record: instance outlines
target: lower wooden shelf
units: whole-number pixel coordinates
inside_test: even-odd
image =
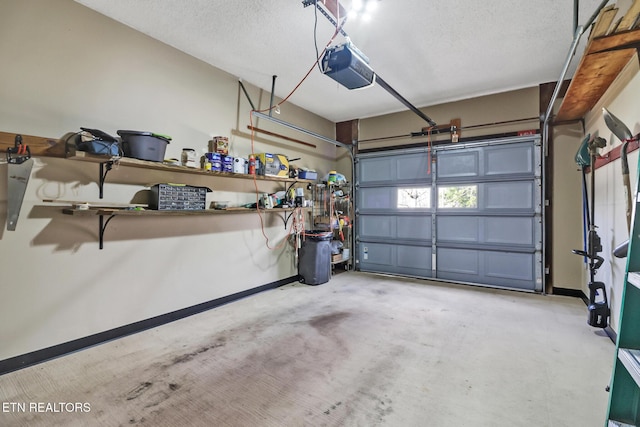
[[[141,210],[121,208],[97,208],[81,209],[70,207],[64,207],[61,212],[68,215],[87,217],[98,217],[99,221],[99,248],[103,250],[104,242],[104,235],[107,226],[112,219],[117,216],[142,217],[186,216],[209,216],[252,213],[257,213],[258,209],[254,208],[230,208],[226,209],[186,210]],[[259,209],[259,212],[263,214],[284,213],[282,218],[286,229],[288,221],[296,210],[310,211],[311,208],[297,207],[299,208],[283,208]]]
[[[98,215],[103,216],[192,216],[215,215],[251,213],[255,213],[259,210],[252,208],[210,209],[202,210],[146,210],[124,209],[98,208],[81,209],[73,208],[62,208],[63,214],[81,216],[94,216]],[[293,212],[296,208],[274,208],[270,209],[260,209],[260,213],[272,213]],[[309,208],[300,208],[298,209],[309,210]]]

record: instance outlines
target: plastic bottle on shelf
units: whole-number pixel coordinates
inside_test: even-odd
[[[256,164],[255,157],[252,153],[249,157],[248,162],[248,173],[252,175],[255,175],[256,171]]]
[[[182,165],[185,166],[194,168],[197,167],[196,162],[196,153],[194,149],[189,148],[185,148],[182,150],[181,161]]]

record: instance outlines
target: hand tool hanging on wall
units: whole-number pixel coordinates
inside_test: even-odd
[[[22,143],[22,135],[16,135],[15,139],[14,146],[7,149],[6,156],[8,167],[8,211],[7,230],[11,231],[15,231],[22,203],[33,165],[33,161],[29,147]]]
[[[631,187],[629,175],[629,168],[627,154],[629,143],[637,141],[637,138],[634,138],[630,130],[624,123],[605,108],[602,111],[605,122],[610,131],[623,143],[621,147],[620,155],[621,163],[622,177],[625,194],[625,212],[628,232],[630,232],[632,208],[631,193]],[[625,258],[627,254],[629,239],[615,248],[613,254],[618,258]]]
[[[588,228],[586,251],[574,249],[573,253],[587,258],[589,262],[589,268],[590,278],[588,286],[589,288],[588,324],[594,327],[605,328],[608,324],[608,318],[610,314],[605,286],[603,282],[595,281],[595,276],[598,270],[604,262],[604,258],[599,255],[602,250],[601,240],[596,230],[595,219],[595,161],[598,150],[606,145],[606,140],[600,137],[597,137],[592,139],[588,136],[583,142],[576,156],[577,164],[582,167],[583,175],[583,192],[586,188],[586,178],[585,173],[586,169],[585,146],[588,151],[588,163],[590,167],[590,185],[591,203],[588,202],[588,197],[585,198],[585,206],[587,214],[584,218]]]

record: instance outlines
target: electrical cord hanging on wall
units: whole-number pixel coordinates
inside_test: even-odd
[[[298,89],[319,63],[320,59],[337,36],[341,31],[346,21],[346,16],[336,28],[335,32],[329,40],[320,54],[304,76],[291,91],[286,97],[276,104],[268,108],[259,110],[255,109],[252,109],[249,114],[249,118],[251,129],[251,153],[255,153],[255,128],[253,122],[253,112],[265,113],[273,109],[278,109],[280,105],[284,104]],[[265,239],[266,247],[271,250],[277,250],[282,248],[289,239],[293,228],[293,223],[289,229],[287,235],[282,242],[274,247],[270,245],[269,237],[267,236],[265,231],[263,214],[260,208],[260,193],[258,188],[256,174],[254,174],[253,179],[256,197],[256,208],[261,224],[261,232]]]
[[[316,58],[319,58],[319,53],[317,41],[317,29],[318,17],[317,0],[314,0],[314,32],[313,30],[314,45],[316,56]],[[322,73],[322,69],[318,60],[316,63],[320,72]]]

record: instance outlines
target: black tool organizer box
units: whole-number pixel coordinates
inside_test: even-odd
[[[206,193],[211,190],[205,187],[198,187],[185,185],[167,184],[157,184],[151,187],[151,198],[149,205],[151,209],[160,210],[202,210],[206,209]]]

